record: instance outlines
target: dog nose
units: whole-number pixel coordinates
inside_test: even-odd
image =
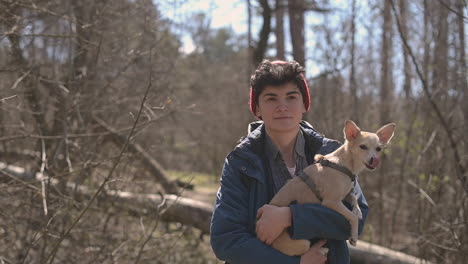
[[[372,156],[374,157],[371,157],[370,161],[370,165],[375,168],[379,166],[380,161],[378,157]]]

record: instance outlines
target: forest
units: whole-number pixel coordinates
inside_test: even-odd
[[[238,33],[233,26],[213,27],[211,12],[189,9],[198,0],[80,0],[0,0],[0,231],[0,263],[219,263],[209,245],[209,224],[224,159],[246,133],[248,124],[257,120],[249,109],[249,80],[257,65],[264,59],[294,60],[305,66],[311,93],[311,109],[303,117],[325,136],[343,142],[344,120],[353,119],[363,130],[374,131],[390,121],[397,124],[395,135],[384,154],[381,169],[359,175],[359,181],[371,209],[360,242],[381,249],[381,253],[351,248],[351,263],[434,263],[463,264],[468,258],[468,142],[465,133],[468,129],[467,0],[335,0],[234,0],[245,12],[244,30]],[[210,1],[215,7],[227,1]],[[193,47],[187,51],[187,38]]]

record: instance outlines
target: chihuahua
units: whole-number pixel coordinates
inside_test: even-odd
[[[356,175],[364,169],[375,170],[380,164],[380,155],[383,149],[390,141],[393,136],[396,125],[392,123],[385,125],[375,133],[361,131],[359,127],[352,121],[348,120],[345,124],[344,129],[345,143],[335,151],[325,156],[319,155],[314,156],[316,163],[307,167],[297,176],[286,183],[271,200],[270,204],[277,206],[287,206],[294,201],[300,204],[307,203],[319,203],[342,214],[351,224],[351,236],[349,240],[350,244],[355,246],[358,238],[358,221],[363,217],[357,201],[357,197],[352,193],[356,179]],[[307,240],[294,240],[290,238],[287,232],[283,231],[281,235],[273,242],[272,246],[284,254],[292,256],[301,255],[309,250],[311,243]],[[352,205],[352,212],[343,204],[344,199]]]

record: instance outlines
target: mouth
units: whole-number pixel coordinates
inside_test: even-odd
[[[293,118],[291,117],[277,117],[273,119],[281,120]]]
[[[373,157],[368,161],[364,161],[364,164],[366,168],[372,171],[373,170],[380,166],[380,161],[377,157]]]
[[[364,163],[364,164],[367,169],[372,170],[376,169],[376,167],[374,167],[366,163]]]

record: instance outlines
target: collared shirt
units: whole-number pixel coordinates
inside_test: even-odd
[[[266,154],[274,184],[274,193],[278,192],[284,185],[288,180],[293,179],[285,163],[281,153],[278,148],[267,134],[266,136],[265,145]],[[305,141],[304,136],[302,130],[299,130],[296,140],[295,147],[295,167],[296,167],[294,175],[303,170],[307,165],[307,161],[305,155],[304,149],[305,145]]]

